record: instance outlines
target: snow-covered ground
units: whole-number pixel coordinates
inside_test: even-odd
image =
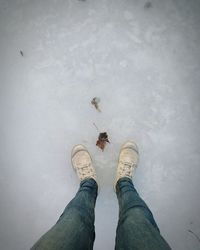
[[[152,0],[151,4],[141,0],[73,0],[0,0],[0,150],[0,250],[25,250],[30,248],[36,240],[54,224],[65,207],[77,191],[79,182],[71,167],[70,155],[73,144],[84,143],[92,154],[99,178],[100,192],[96,207],[96,233],[95,250],[114,249],[115,232],[118,218],[118,203],[112,187],[120,145],[128,139],[133,139],[138,143],[140,151],[140,162],[134,180],[137,189],[152,210],[162,234],[174,250],[193,250],[200,249],[200,242],[189,230],[200,236],[200,205],[199,194],[200,172],[200,33],[200,0]],[[107,132],[111,142],[102,153],[95,145],[98,133],[93,123],[103,132]],[[100,98],[101,113],[97,112],[90,102],[95,95]]]

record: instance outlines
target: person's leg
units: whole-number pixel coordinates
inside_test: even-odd
[[[57,222],[48,232],[39,239],[31,249],[32,250],[88,250],[93,249],[93,245],[95,237],[94,220],[94,210],[96,201],[98,186],[96,182],[96,174],[94,169],[92,165],[91,159],[89,154],[85,147],[78,145],[73,149],[72,154],[72,163],[81,182],[80,187],[75,197],[67,206]]]
[[[87,250],[89,249],[93,249],[93,243],[95,238],[94,223],[94,210],[97,194],[97,184],[94,179],[87,179],[80,182],[80,187],[75,197],[67,206],[57,222],[46,234],[42,236],[39,240],[31,249],[34,250],[36,249],[41,250],[76,250],[83,249]]]
[[[116,244],[115,249],[118,250],[167,250],[171,249],[170,247],[160,234],[159,229],[155,221],[151,212],[145,203],[140,197],[133,185],[132,180],[132,174],[136,167],[138,162],[138,149],[135,143],[129,142],[124,144],[120,152],[119,158],[119,162],[117,172],[115,184],[116,191],[119,204],[119,218],[117,230],[116,235]]]
[[[155,221],[151,212],[145,203],[140,197],[135,188],[130,178],[124,177],[117,182],[116,189],[119,205],[119,219],[116,236],[116,250],[127,250],[131,249],[138,250],[167,250],[171,249],[167,243],[160,234],[159,229]]]

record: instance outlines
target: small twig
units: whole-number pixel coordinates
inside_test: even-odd
[[[100,131],[94,122],[93,124],[97,130],[99,133]]]
[[[195,234],[192,230],[189,230],[187,231],[194,235],[199,242],[200,242],[200,240],[199,236]]]

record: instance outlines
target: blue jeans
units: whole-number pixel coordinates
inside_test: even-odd
[[[48,232],[39,239],[31,249],[32,250],[88,250],[93,249],[93,245],[95,238],[94,218],[95,219],[94,211],[97,195],[98,185],[93,179],[88,179],[80,182],[80,187],[75,197],[67,206],[57,222]],[[116,241],[115,250],[167,250],[171,249],[170,247],[160,234],[159,229],[155,221],[151,212],[145,203],[140,197],[135,189],[131,179],[124,177],[119,180],[116,186],[116,191],[119,204],[119,218],[116,235]]]

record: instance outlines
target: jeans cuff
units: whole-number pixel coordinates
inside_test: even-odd
[[[90,188],[91,190],[95,190],[97,193],[98,189],[98,185],[96,181],[92,178],[87,178],[89,179],[85,179],[80,182],[80,188],[85,188],[83,187]]]
[[[123,189],[121,188],[128,187],[126,188],[131,188],[135,189],[133,184],[132,179],[131,179],[128,177],[124,177],[120,178],[117,182],[116,187],[116,193],[118,193]]]

